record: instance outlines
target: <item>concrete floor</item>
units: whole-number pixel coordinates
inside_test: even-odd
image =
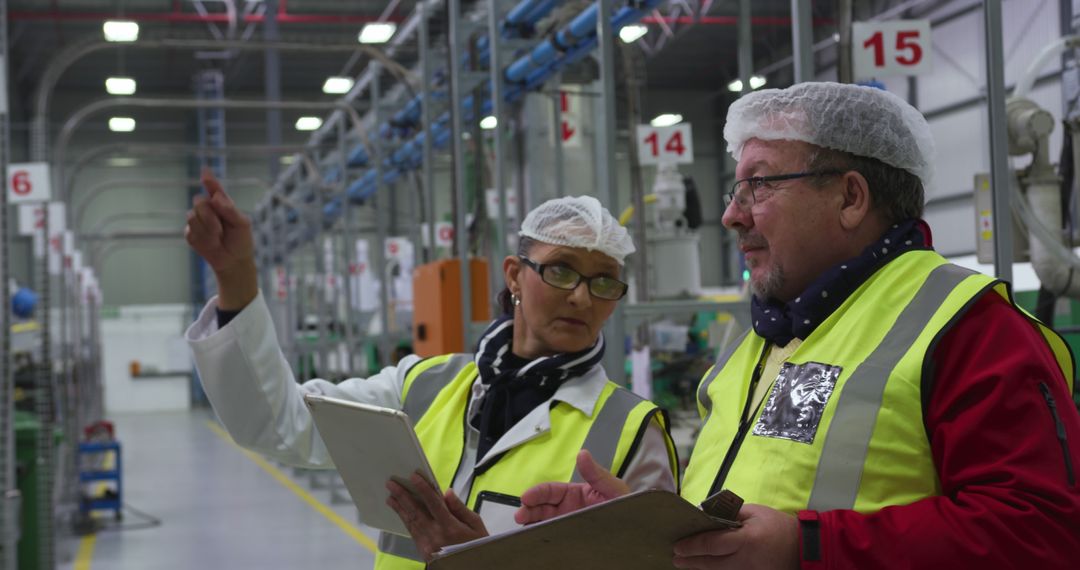
[[[142,517],[129,509],[118,524],[109,513],[101,518],[110,527],[86,538],[68,536],[59,538],[59,568],[66,570],[166,570],[259,568],[264,570],[306,568],[372,568],[374,560],[373,546],[378,533],[356,522],[356,511],[351,502],[334,503],[331,490],[311,488],[310,472],[298,472],[241,450],[225,437],[209,412],[195,411],[188,413],[126,415],[113,418],[123,450],[124,503],[162,521],[159,527],[118,529],[114,526],[146,526]],[[321,471],[319,479],[325,483],[337,475]],[[338,500],[349,500],[343,489]]]

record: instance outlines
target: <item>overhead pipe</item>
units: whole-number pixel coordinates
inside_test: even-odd
[[[75,192],[69,193],[71,204],[75,209],[71,227],[74,229],[82,227],[82,223],[86,210],[95,199],[107,191],[118,188],[134,186],[152,186],[159,188],[165,184],[176,184],[176,180],[156,178],[142,178],[140,179],[109,180],[96,184],[82,193],[84,197],[78,206],[74,206],[75,198]],[[223,185],[230,188],[245,185],[253,185],[263,188],[267,193],[271,190],[269,185],[265,180],[257,178],[237,178],[221,180]],[[200,179],[190,179],[184,182],[184,186],[192,186],[202,184]]]
[[[505,100],[511,103],[523,97],[528,90],[536,88],[563,68],[582,59],[598,44],[595,33],[597,9],[595,4],[584,10],[565,27],[553,36],[556,40],[547,40],[508,66],[504,75],[509,82],[516,84],[506,90]],[[429,135],[434,148],[442,148],[449,142],[450,134],[449,122],[450,112],[445,112],[434,124],[429,132],[420,132],[391,152],[385,162],[382,183],[391,185],[406,171],[417,168],[420,160],[420,149]],[[612,29],[617,30],[626,25],[640,20],[664,0],[647,0],[635,7],[623,6],[611,18]],[[363,201],[372,195],[380,176],[371,168],[347,186],[346,199]],[[340,213],[343,198],[337,197],[323,205],[324,224],[331,224]],[[350,154],[350,166],[363,166],[360,160],[367,155],[355,149]],[[463,99],[464,118],[470,121],[473,105],[471,96]],[[481,103],[481,113],[489,113],[492,106],[490,99]],[[557,50],[552,41],[558,41],[565,50]],[[295,222],[296,214],[290,214],[287,219]],[[387,133],[381,124],[377,132]],[[490,93],[490,81],[486,89]]]
[[[54,175],[58,183],[57,188],[64,188],[63,170],[66,148],[75,130],[88,117],[94,113],[111,107],[128,106],[155,108],[216,108],[239,109],[310,109],[314,108],[335,109],[348,113],[357,130],[362,132],[360,118],[356,110],[346,102],[340,101],[325,102],[265,101],[207,100],[135,98],[131,97],[121,97],[99,100],[82,107],[68,118],[60,132],[57,143]]]

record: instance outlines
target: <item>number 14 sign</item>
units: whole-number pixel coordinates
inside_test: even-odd
[[[637,132],[638,158],[641,165],[653,165],[663,163],[677,163],[688,164],[693,162],[693,152],[691,127],[689,123],[681,123],[673,126],[663,127],[654,127],[650,125],[638,125]]]

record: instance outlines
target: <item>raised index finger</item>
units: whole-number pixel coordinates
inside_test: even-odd
[[[211,199],[214,195],[221,193],[227,196],[221,184],[216,178],[210,168],[204,166],[201,171],[200,180]]]

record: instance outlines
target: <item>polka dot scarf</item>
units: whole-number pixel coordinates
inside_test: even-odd
[[[867,248],[859,255],[834,266],[824,273],[795,299],[786,304],[774,299],[762,301],[756,295],[752,297],[751,312],[755,333],[778,346],[785,346],[794,338],[805,339],[846,300],[848,296],[879,268],[907,251],[929,249],[931,245],[931,236],[929,228],[923,220],[910,220],[895,225],[876,242]]]

